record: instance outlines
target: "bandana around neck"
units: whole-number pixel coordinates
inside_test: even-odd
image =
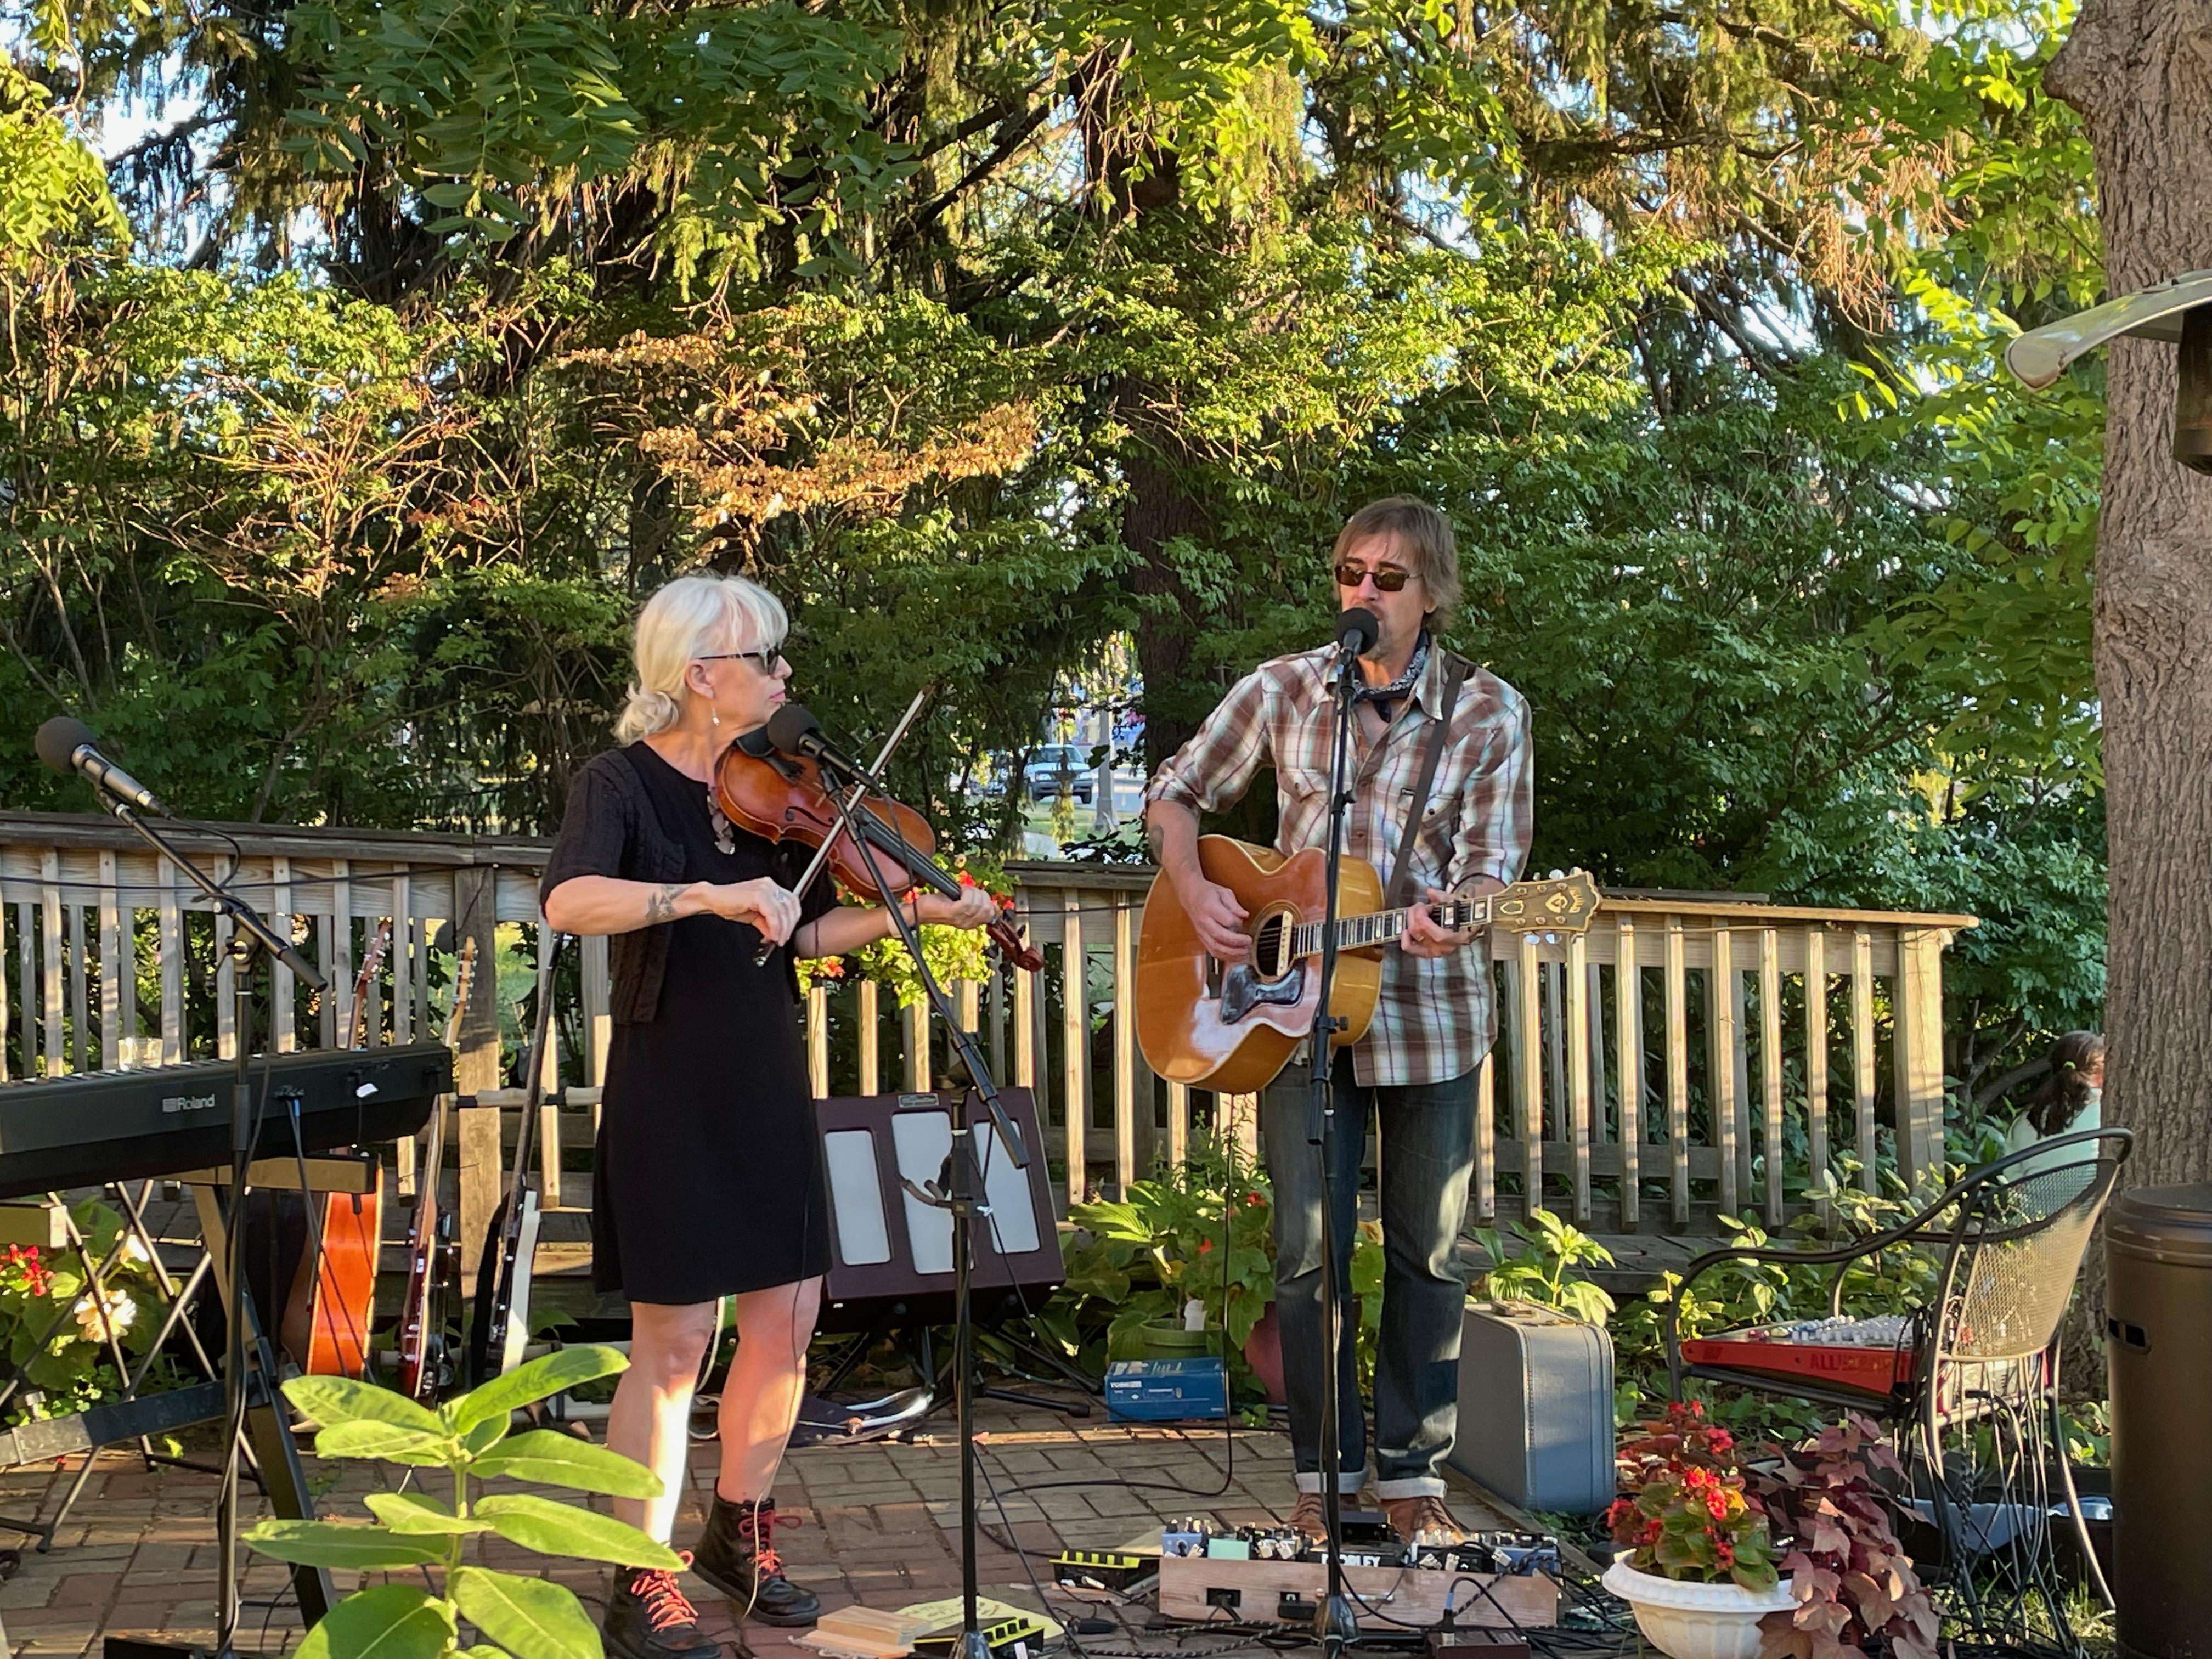
[[[1376,686],[1362,684],[1356,692],[1355,702],[1374,702],[1386,721],[1392,716],[1392,705],[1409,695],[1425,669],[1431,653],[1431,641],[1430,635],[1425,629],[1419,635],[1409,662],[1404,672],[1388,685]]]

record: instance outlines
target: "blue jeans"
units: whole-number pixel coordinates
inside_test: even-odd
[[[1355,1083],[1350,1053],[1339,1051],[1331,1074],[1335,1109],[1330,1181],[1342,1339],[1338,1355],[1340,1492],[1357,1492],[1366,1471],[1366,1435],[1357,1380],[1358,1304],[1351,1291],[1350,1265],[1358,1219],[1358,1181],[1370,1108],[1380,1116],[1380,1206],[1385,1267],[1375,1383],[1376,1492],[1383,1498],[1444,1493],[1442,1467],[1455,1443],[1465,1285],[1456,1264],[1456,1246],[1468,1198],[1474,1146],[1474,1073],[1434,1084],[1368,1088]],[[1310,1073],[1292,1066],[1261,1097],[1261,1123],[1273,1194],[1279,1306],[1297,1484],[1300,1491],[1320,1491],[1323,1333],[1321,1150],[1309,1144]]]

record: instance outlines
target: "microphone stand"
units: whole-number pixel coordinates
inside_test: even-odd
[[[273,1492],[283,1482],[303,1517],[308,1515],[304,1478],[273,1383],[278,1371],[246,1282],[243,1211],[256,1131],[250,1072],[256,966],[279,960],[313,991],[326,989],[327,980],[247,902],[229,891],[141,817],[130,802],[95,788],[110,811],[195,884],[233,925],[234,1050],[231,1102],[232,1162],[225,1206],[226,1346],[224,1377],[227,1454],[219,1487],[217,1635],[214,1659],[234,1659],[240,1612],[237,1567],[240,1448],[250,1402],[270,1413],[275,1432],[262,1440],[259,1462]],[[300,1565],[293,1572],[305,1622],[313,1627],[336,1599],[327,1569]],[[109,1637],[103,1650],[108,1659],[138,1659],[180,1652],[176,1647]]]
[[[918,1187],[909,1179],[902,1183],[921,1202],[948,1211],[951,1220],[955,1314],[954,1374],[956,1413],[961,1445],[962,1629],[951,1659],[992,1659],[979,1620],[976,1547],[977,1517],[973,1410],[974,1333],[970,1284],[974,1218],[989,1214],[968,1109],[970,1094],[981,1098],[1016,1169],[1026,1170],[1030,1160],[1018,1130],[1005,1110],[987,1064],[925,958],[915,927],[889,893],[876,850],[886,843],[911,873],[926,856],[869,812],[866,826],[856,821],[844,789],[824,791],[836,805],[843,830],[858,848],[911,957],[930,1004],[948,1033],[948,1041],[970,1080],[952,1109],[951,1147],[934,1188]],[[824,769],[843,771],[824,758]]]
[[[1319,1442],[1328,1588],[1313,1626],[1328,1659],[1335,1659],[1359,1632],[1344,1578],[1339,1484],[1341,1317],[1338,1285],[1338,1257],[1332,1174],[1337,1149],[1331,1038],[1346,1022],[1331,1013],[1330,1004],[1336,967],[1340,871],[1346,814],[1352,798],[1345,783],[1356,689],[1357,653],[1347,641],[1342,646],[1333,687],[1333,731],[1328,827],[1325,869],[1325,907],[1315,1016],[1310,1032],[1311,1097],[1308,1116],[1308,1143],[1317,1149],[1321,1165],[1322,1301],[1323,1338]]]

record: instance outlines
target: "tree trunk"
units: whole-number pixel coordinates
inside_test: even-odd
[[[1133,441],[1124,453],[1123,470],[1127,492],[1121,517],[1124,544],[1143,561],[1132,574],[1132,588],[1146,602],[1134,631],[1137,659],[1144,685],[1146,765],[1149,775],[1188,740],[1214,700],[1214,689],[1190,683],[1190,665],[1197,638],[1197,619],[1188,611],[1188,586],[1167,546],[1176,537],[1202,538],[1206,529],[1203,512],[1163,462],[1137,445],[1174,443],[1173,434],[1132,421]]]
[[[2109,1048],[2104,1121],[2135,1130],[2137,1139],[2124,1180],[2131,1186],[2184,1182],[2212,1176],[2212,1117],[2207,1115],[2202,1077],[2212,1045],[2212,483],[2170,459],[2178,355],[2172,344],[2124,337],[2112,343],[2102,506],[2095,578],[2094,658],[2102,710],[2110,836],[2106,1018]],[[2046,87],[2084,117],[2094,152],[2110,295],[2116,296],[2212,263],[2212,7],[2201,0],[2086,0],[2071,37],[2047,70]],[[2101,1258],[2093,1263],[2088,1330],[2101,1333]]]

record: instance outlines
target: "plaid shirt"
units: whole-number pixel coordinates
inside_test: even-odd
[[[1286,854],[1326,844],[1333,711],[1327,683],[1334,647],[1271,660],[1237,684],[1186,744],[1158,770],[1147,789],[1146,802],[1170,801],[1202,814],[1234,805],[1263,763],[1275,768],[1279,800],[1278,849]],[[1501,678],[1474,666],[1462,686],[1413,855],[1413,899],[1430,886],[1449,891],[1484,875],[1510,884],[1519,877],[1531,842],[1534,769],[1527,702]],[[1378,1008],[1367,1034],[1352,1049],[1356,1077],[1362,1085],[1401,1085],[1448,1081],[1475,1068],[1495,1035],[1488,951],[1480,942],[1438,958],[1420,958],[1395,945],[1385,948]],[[1450,660],[1440,647],[1376,746],[1355,724],[1350,755],[1354,799],[1346,820],[1346,854],[1371,862],[1389,882]]]

